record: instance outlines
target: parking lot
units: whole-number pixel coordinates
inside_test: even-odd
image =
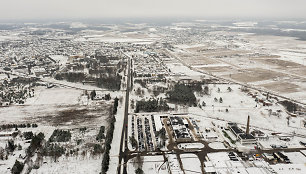
[[[130,118],[129,132],[129,136],[130,136],[134,137],[137,141],[137,145],[136,150],[141,151],[152,151],[156,150],[159,146],[158,147],[159,138],[155,136],[157,132],[156,130],[155,121],[153,115],[132,115]]]

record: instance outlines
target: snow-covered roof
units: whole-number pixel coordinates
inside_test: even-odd
[[[156,128],[157,131],[161,130],[163,128],[160,117],[159,115],[154,115],[154,119]]]

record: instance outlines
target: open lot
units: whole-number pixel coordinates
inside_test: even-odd
[[[12,105],[8,107],[0,107],[0,125],[15,124],[31,124],[35,123],[39,127],[34,127],[18,128],[18,134],[14,141],[17,145],[20,144],[22,149],[15,150],[12,154],[8,156],[8,160],[1,161],[1,165],[7,167],[1,167],[0,173],[10,173],[10,167],[12,167],[16,159],[21,161],[25,154],[26,148],[30,145],[29,140],[25,140],[21,135],[25,132],[33,132],[33,134],[43,133],[47,142],[55,129],[68,130],[71,134],[71,139],[67,142],[58,142],[57,144],[65,148],[66,152],[55,161],[53,157],[45,156],[39,161],[35,155],[32,159],[35,162],[40,161],[40,168],[32,170],[32,173],[42,174],[43,173],[70,173],[81,174],[85,172],[94,173],[101,171],[101,159],[102,152],[94,152],[94,146],[97,144],[103,145],[103,141],[97,141],[96,138],[99,132],[100,126],[104,126],[107,131],[108,125],[109,112],[113,102],[101,101],[92,101],[83,96],[82,90],[62,88],[54,88],[48,89],[44,87],[37,87],[35,90],[35,95],[27,100],[25,105]],[[12,139],[12,137],[0,137],[0,149],[4,149],[7,145],[8,139]],[[0,130],[1,135],[14,131],[14,129]]]

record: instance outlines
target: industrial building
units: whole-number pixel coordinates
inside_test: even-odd
[[[184,118],[176,116],[172,116],[170,117],[169,118],[171,127],[173,131],[173,135],[176,141],[179,142],[190,142],[192,140],[191,136],[189,132],[188,126],[188,122]]]
[[[246,131],[245,132],[241,129],[238,127],[236,123],[228,123],[229,128],[231,131],[236,137],[242,145],[249,144],[256,144],[257,142],[256,138],[251,134],[249,132],[250,116],[248,116],[247,125]]]

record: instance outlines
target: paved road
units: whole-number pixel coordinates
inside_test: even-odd
[[[125,165],[128,160],[127,158],[128,146],[127,139],[128,141],[128,133],[127,129],[128,123],[128,116],[129,100],[129,96],[131,80],[131,72],[130,74],[131,69],[131,65],[130,64],[131,59],[128,55],[128,66],[127,83],[126,92],[125,105],[124,118],[122,130],[121,137],[120,145],[119,158],[119,164],[117,168],[117,174],[120,174],[121,172],[122,160],[124,160],[124,163]],[[123,172],[123,173],[127,173],[126,170],[126,166],[124,165]],[[125,147],[123,150],[123,146]]]

